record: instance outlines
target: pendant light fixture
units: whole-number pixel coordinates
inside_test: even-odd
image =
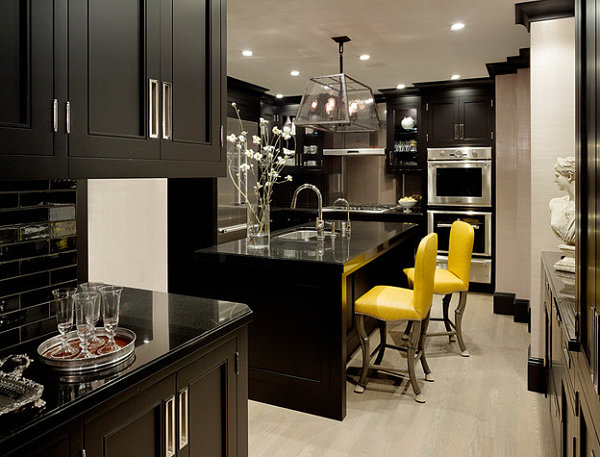
[[[310,78],[307,83],[306,89],[302,99],[296,119],[295,125],[336,133],[353,132],[367,132],[379,130],[379,120],[372,90],[364,84],[348,76],[343,73],[343,48],[345,43],[351,41],[348,36],[331,37],[338,44],[340,73]]]

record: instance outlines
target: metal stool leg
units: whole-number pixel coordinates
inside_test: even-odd
[[[461,355],[464,357],[469,357],[470,355],[465,345],[462,333],[462,320],[465,308],[466,307],[467,291],[462,291],[464,292],[460,292],[459,304],[455,312],[455,316],[456,332],[458,341],[461,351]]]
[[[419,343],[417,349],[421,354],[420,358],[421,362],[425,375],[425,380],[429,382],[434,382],[434,377],[428,364],[425,353],[425,342],[427,334],[427,331],[430,319],[430,312],[425,319],[422,324],[422,328],[420,334]]]
[[[412,323],[411,321],[408,321],[404,333],[402,337],[403,340],[408,340],[411,329]]]
[[[451,294],[446,294],[442,300],[443,319],[446,330],[448,332],[452,331],[452,329],[448,315],[450,302],[451,302],[452,294],[450,293]],[[449,341],[451,342],[455,341],[455,339],[453,335],[449,335]]]
[[[362,354],[362,367],[360,377],[358,383],[355,387],[354,392],[359,393],[364,393],[367,383],[367,376],[369,368],[369,339],[365,329],[364,322],[364,315],[357,315],[357,328]]]
[[[383,359],[384,353],[386,348],[387,338],[387,329],[386,322],[382,321],[378,321],[378,325],[380,333],[380,347],[376,358],[374,364],[376,365],[380,365]]]
[[[415,396],[415,400],[420,403],[424,403],[425,399],[423,394],[417,383],[415,371],[415,356],[416,348],[419,342],[421,331],[421,322],[413,322],[408,342],[407,355],[407,361],[410,380]]]

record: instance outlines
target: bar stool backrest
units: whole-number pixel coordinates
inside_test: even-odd
[[[438,243],[438,237],[436,233],[430,233],[421,240],[418,247],[415,260],[413,305],[415,310],[420,314],[422,318],[426,317],[430,309],[432,303]]]
[[[468,289],[470,274],[471,262],[474,239],[474,229],[472,225],[466,222],[457,220],[453,222],[450,232],[448,260],[448,270],[459,278],[465,285]]]

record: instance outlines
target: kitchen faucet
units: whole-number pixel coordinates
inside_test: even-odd
[[[345,227],[343,221],[341,224],[341,231],[343,237],[345,235],[348,236],[350,235],[351,228],[350,215],[350,206],[348,201],[344,198],[338,198],[333,202],[333,206],[336,206],[338,202],[339,203],[345,204],[347,212],[347,221]]]
[[[322,206],[322,196],[318,188],[311,184],[305,183],[297,188],[294,193],[292,199],[291,206],[292,210],[296,208],[297,201],[297,197],[300,192],[305,189],[309,189],[314,191],[318,198],[318,213],[315,227],[317,231],[318,235],[322,237],[324,233],[324,225]]]

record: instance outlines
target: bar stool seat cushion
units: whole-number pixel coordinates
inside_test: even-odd
[[[420,314],[415,308],[413,304],[414,293],[413,290],[398,287],[388,286],[375,286],[355,301],[354,313],[362,314],[386,321],[405,320],[421,320],[427,317]]]
[[[434,293],[436,294],[445,295],[450,293],[468,290],[468,284],[466,284],[457,276],[451,272],[445,269],[436,268],[434,280]],[[414,282],[414,268],[407,268],[403,270],[407,277],[410,287]]]

